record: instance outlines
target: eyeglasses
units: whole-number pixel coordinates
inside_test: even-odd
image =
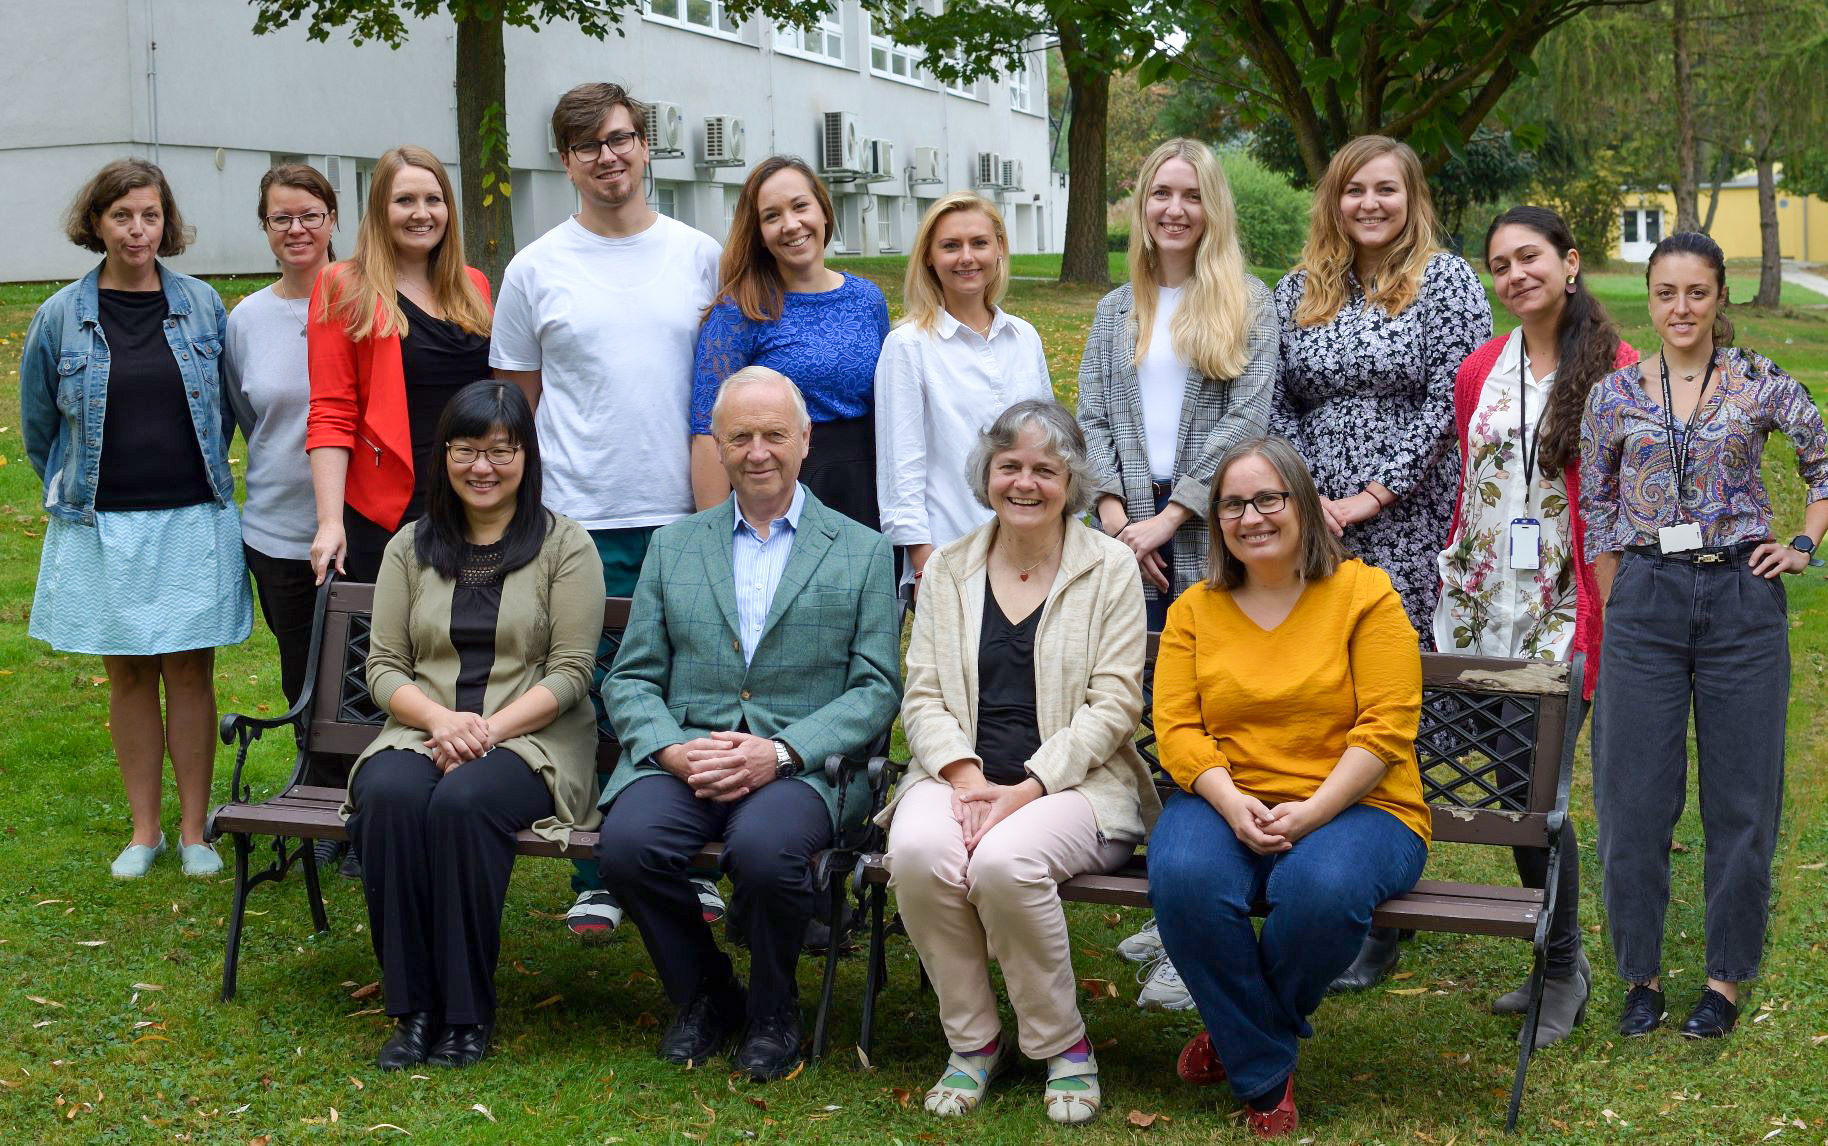
[[[456,465],[471,465],[481,456],[486,458],[492,466],[505,466],[513,463],[521,448],[519,445],[496,445],[480,450],[472,446],[446,442],[445,446],[448,460]]]
[[[596,161],[606,145],[612,154],[619,156],[627,156],[633,149],[636,142],[642,138],[637,132],[612,132],[607,138],[580,141],[569,146],[569,150],[578,161],[587,163]]]
[[[287,232],[295,221],[308,231],[317,231],[323,226],[329,217],[328,212],[312,211],[298,215],[278,214],[265,216],[264,222],[267,228],[276,233]]]
[[[1258,513],[1266,516],[1284,509],[1290,495],[1289,491],[1263,491],[1249,499],[1235,498],[1222,498],[1217,503],[1217,512],[1220,519],[1231,520],[1242,518],[1247,506],[1253,506]]]

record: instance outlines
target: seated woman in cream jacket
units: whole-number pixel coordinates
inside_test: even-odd
[[[1130,549],[1078,522],[1092,494],[1083,436],[1069,412],[1049,399],[1011,405],[980,438],[967,469],[975,493],[996,518],[933,554],[923,570],[901,713],[913,759],[896,799],[878,820],[890,827],[886,860],[903,919],[938,995],[951,1058],[926,1098],[926,1109],[940,1117],[968,1113],[1014,1055],[1001,1030],[987,962],[999,962],[1017,1018],[1020,1050],[1047,1063],[1045,1111],[1056,1122],[1083,1122],[1100,1104],[1096,1062],[1077,1005],[1067,929],[1056,884],[1081,873],[1113,871],[1142,843],[1160,803],[1132,739],[1141,713],[1146,615]]]

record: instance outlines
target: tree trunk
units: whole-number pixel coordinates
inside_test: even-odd
[[[1692,65],[1688,44],[1687,0],[1673,0],[1672,14],[1675,112],[1677,120],[1678,141],[1674,193],[1676,208],[1676,231],[1694,231],[1700,228],[1697,179],[1697,149],[1694,118],[1694,99]]]
[[[1781,252],[1775,190],[1774,165],[1767,151],[1759,155],[1757,162],[1757,188],[1761,245],[1761,262],[1758,293],[1752,301],[1755,306],[1774,308],[1779,305],[1781,289]]]
[[[1061,48],[1068,79],[1068,97],[1072,111],[1067,133],[1069,181],[1065,236],[1060,281],[1098,285],[1109,284],[1104,190],[1106,159],[1106,135],[1110,71],[1087,58],[1077,26],[1070,20],[1061,20],[1059,28]]]
[[[1719,203],[1721,186],[1732,176],[1732,155],[1724,150],[1719,152],[1709,184],[1709,199],[1706,215],[1700,222],[1700,228],[1703,233],[1711,234],[1711,228],[1715,219]]]
[[[456,88],[462,230],[466,259],[499,288],[502,271],[515,251],[511,210],[511,189],[500,186],[509,175],[504,112],[499,110],[498,155],[485,154],[485,117],[493,109],[505,109],[505,60],[502,24],[498,16],[494,19],[458,19],[456,45]],[[483,187],[484,172],[494,167],[494,185]]]

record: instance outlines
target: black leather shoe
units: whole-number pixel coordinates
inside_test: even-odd
[[[453,1024],[447,1026],[426,1056],[426,1063],[445,1067],[458,1068],[471,1066],[481,1061],[488,1053],[492,1024]]]
[[[811,954],[822,956],[827,953],[833,941],[833,930],[828,920],[819,915],[809,921],[803,944],[804,950]],[[837,931],[837,941],[841,948],[848,948],[858,920],[857,914],[847,900],[843,904],[840,912],[841,924]],[[821,913],[826,908],[822,904]]]
[[[438,1025],[430,1012],[412,1012],[397,1018],[395,1031],[384,1044],[377,1057],[378,1068],[385,1071],[400,1070],[423,1063],[438,1033]]]
[[[801,1062],[800,1046],[802,1033],[798,1007],[795,1003],[777,1015],[752,1021],[732,1062],[732,1068],[754,1081],[763,1082],[781,1078],[791,1073]]]
[[[1398,961],[1399,930],[1392,928],[1372,927],[1368,932],[1360,951],[1350,966],[1331,982],[1328,993],[1342,993],[1362,991],[1373,986],[1391,973]]]
[[[1639,984],[1631,987],[1627,994],[1623,1011],[1619,1020],[1618,1029],[1620,1034],[1627,1037],[1636,1037],[1649,1034],[1659,1026],[1665,1013],[1664,995],[1661,991]]]
[[[360,858],[351,844],[343,854],[342,860],[337,872],[340,876],[347,879],[358,880],[362,879],[362,868]]]
[[[1706,988],[1680,1029],[1681,1035],[1686,1038],[1719,1038],[1731,1033],[1740,1012],[1737,1004],[1711,988]]]
[[[730,984],[722,988],[701,989],[678,1013],[660,1041],[659,1058],[680,1065],[702,1064],[720,1051],[740,1026],[745,1008],[745,996],[740,987]]]

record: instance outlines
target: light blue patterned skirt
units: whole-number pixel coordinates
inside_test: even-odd
[[[63,652],[110,655],[149,655],[239,644],[250,635],[253,605],[243,557],[238,510],[212,502],[167,510],[97,512],[93,528],[52,517],[47,527],[28,634]]]

